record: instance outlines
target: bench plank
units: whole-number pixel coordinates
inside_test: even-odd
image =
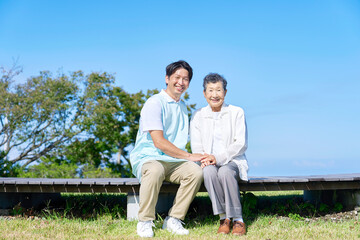
[[[138,192],[140,184],[137,178],[100,178],[78,179],[60,179],[38,178],[0,178],[0,192],[118,192]],[[239,184],[241,191],[271,191],[294,190],[325,190],[348,189],[360,189],[360,173],[354,173],[352,174],[335,174],[321,175],[299,176],[281,176],[259,177],[250,177],[248,181],[240,181]],[[164,182],[161,191],[166,192],[176,192],[179,185],[166,182]],[[203,185],[199,191],[205,192],[206,190]]]

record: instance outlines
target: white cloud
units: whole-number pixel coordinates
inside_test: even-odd
[[[312,161],[308,160],[297,160],[299,161],[294,161],[293,164],[296,167],[306,167],[321,168],[326,169],[331,168],[335,166],[335,161],[333,160]]]
[[[254,167],[260,167],[262,164],[257,161],[253,161],[255,162],[251,162],[250,165]]]

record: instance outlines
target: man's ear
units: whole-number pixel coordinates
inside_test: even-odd
[[[166,75],[165,77],[166,85],[168,85],[169,81],[169,77]]]

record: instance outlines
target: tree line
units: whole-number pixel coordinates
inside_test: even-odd
[[[48,71],[41,71],[38,76],[28,78],[25,83],[16,83],[16,79],[22,71],[20,67],[15,66],[8,70],[0,67],[0,176],[9,177],[87,178],[92,177],[132,177],[129,159],[129,152],[135,142],[139,124],[140,112],[145,101],[154,94],[158,93],[157,89],[149,90],[145,93],[141,91],[131,94],[115,84],[115,76],[106,72],[85,74],[81,71],[72,72],[68,74],[61,73],[55,75]],[[189,112],[195,108],[195,104],[188,104],[189,95],[185,94],[182,100],[186,102]]]

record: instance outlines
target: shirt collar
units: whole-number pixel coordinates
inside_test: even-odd
[[[206,118],[207,117],[213,118],[213,114],[212,114],[213,112],[210,106],[208,105],[207,105],[204,110],[204,114]],[[223,115],[228,113],[228,104],[227,104],[224,102],[221,108],[219,116],[220,118]]]
[[[177,101],[176,101],[168,95],[168,93],[163,89],[162,89],[159,94],[161,94],[167,101],[168,102],[173,102],[177,103],[181,100]]]

